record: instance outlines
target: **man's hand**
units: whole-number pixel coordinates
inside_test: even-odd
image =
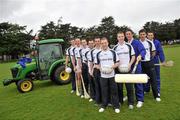
[[[76,66],[75,68],[74,66],[74,72],[78,71],[77,70]]]
[[[137,57],[137,61],[141,61],[142,60],[142,56],[140,55]]]
[[[129,64],[128,67],[128,73],[131,69],[131,64]]]
[[[166,62],[165,61],[161,63],[163,65],[161,66],[166,66]]]

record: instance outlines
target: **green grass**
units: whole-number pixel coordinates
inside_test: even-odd
[[[35,81],[34,91],[25,94],[21,94],[17,91],[15,83],[9,86],[5,87],[2,84],[2,79],[11,77],[9,69],[15,62],[0,64],[0,120],[45,120],[106,120],[151,120],[180,120],[180,60],[180,46],[172,47],[168,46],[164,48],[167,60],[172,60],[175,62],[175,66],[171,68],[161,68],[161,77],[162,83],[161,92],[161,96],[162,102],[158,103],[153,100],[152,93],[145,95],[145,102],[143,107],[139,109],[135,108],[134,110],[129,110],[126,104],[123,105],[119,114],[115,114],[112,108],[108,108],[104,113],[98,113],[98,107],[94,106],[93,103],[89,103],[88,100],[82,99],[74,95],[70,94],[71,85],[59,86],[53,84],[49,81]]]

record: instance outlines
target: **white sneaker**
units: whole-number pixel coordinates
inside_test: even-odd
[[[156,101],[159,102],[162,100],[160,98],[156,98]]]
[[[109,103],[108,106],[111,107],[113,105]]]
[[[120,109],[115,109],[115,113],[120,113]]]
[[[71,92],[71,94],[75,92],[74,90],[71,90],[70,94]]]
[[[81,95],[81,98],[84,98],[84,95]]]
[[[105,109],[104,108],[100,108],[99,111],[100,112],[104,112]]]
[[[123,101],[125,101],[129,98],[126,96],[124,98],[123,96]]]
[[[89,99],[89,102],[92,102],[93,100],[94,99]]]
[[[135,107],[133,105],[129,105],[129,109],[133,109]]]
[[[77,92],[76,95],[79,96],[80,96],[80,93]]]
[[[136,106],[137,108],[141,108],[143,106],[143,102],[142,101],[138,101],[137,105]]]

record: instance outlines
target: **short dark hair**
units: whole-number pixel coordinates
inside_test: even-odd
[[[154,35],[154,32],[152,31],[147,31],[147,35],[149,33],[153,33]]]
[[[102,39],[98,36],[94,37],[94,41],[96,39]]]
[[[145,29],[141,29],[140,31],[139,29],[139,34],[143,32],[147,33],[146,32],[146,30]]]
[[[94,43],[94,40],[92,39],[88,39],[88,43],[89,41],[93,41]]]
[[[135,33],[130,29],[128,29],[124,32],[126,33],[127,32],[131,32],[133,34]]]
[[[109,41],[107,37],[102,37],[101,40],[106,40],[109,44]]]

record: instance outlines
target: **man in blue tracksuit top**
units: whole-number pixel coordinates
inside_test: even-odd
[[[135,52],[136,60],[138,59],[139,60],[144,59],[146,52],[145,48],[144,47],[140,41],[139,40],[135,40],[133,37],[133,31],[129,29],[130,30],[127,30],[125,34],[128,41],[128,43],[130,43],[133,47]],[[137,105],[138,108],[142,107],[144,101],[144,97],[143,84],[139,83],[140,84],[135,84],[135,91],[137,102],[138,102]],[[137,74],[141,74],[142,72],[141,63],[140,61],[138,65],[135,73]]]
[[[152,41],[153,41],[154,44],[156,49],[156,54],[153,60],[154,62],[154,64],[159,64],[159,59],[161,63],[164,64],[165,62],[165,58],[164,54],[163,49],[159,40],[155,39],[154,38],[154,33],[150,31],[150,32],[147,33],[147,38]],[[158,93],[160,97],[160,66],[155,66],[156,75],[157,85]],[[149,81],[146,85],[145,90],[145,92],[149,92],[150,90],[150,86]]]

